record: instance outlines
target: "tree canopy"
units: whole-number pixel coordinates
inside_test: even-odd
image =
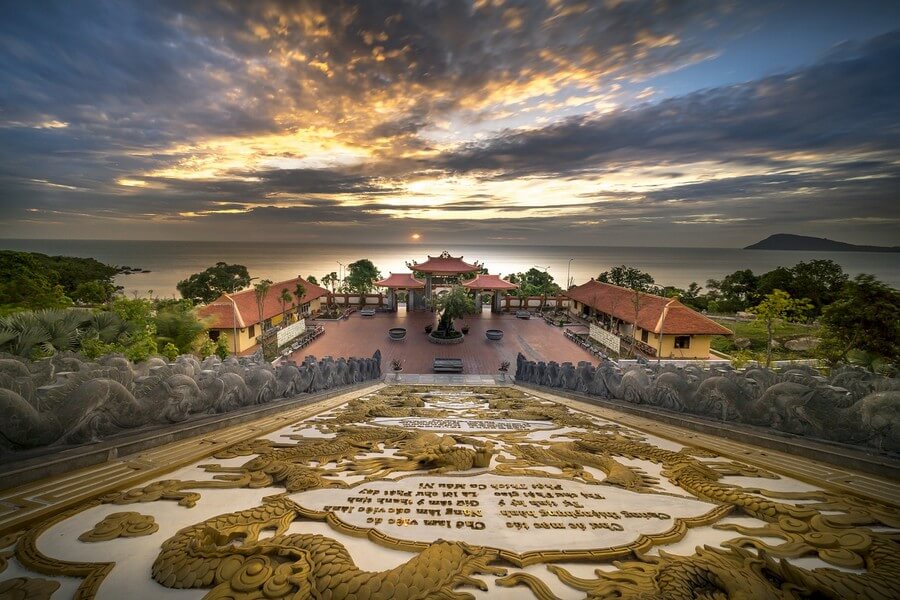
[[[193,274],[186,279],[178,282],[176,286],[182,297],[197,303],[210,303],[224,293],[231,293],[246,287],[250,284],[251,280],[247,268],[242,265],[219,262],[201,272]]]
[[[351,293],[364,294],[369,293],[374,287],[374,282],[378,280],[381,276],[379,271],[373,263],[368,259],[361,259],[352,263],[347,266],[347,274],[344,282],[346,286]]]
[[[608,283],[644,292],[648,292],[652,293],[656,289],[655,280],[650,274],[633,267],[621,265],[602,272],[598,275],[597,280],[601,282]]]
[[[109,301],[120,288],[113,283],[113,279],[121,270],[91,258],[50,256],[38,253],[9,251],[0,251],[0,305],[8,309],[39,309],[60,308],[71,305],[73,301],[101,304]]]
[[[437,330],[446,335],[454,331],[453,324],[453,320],[462,317],[475,311],[475,303],[466,289],[458,285],[453,287],[447,293],[437,296],[436,301],[436,307],[441,314]]]
[[[264,317],[264,308],[266,299],[273,282],[268,279],[264,279],[253,285],[254,295],[258,311],[258,315],[261,328],[264,330],[266,329],[266,323]]]
[[[338,282],[338,274],[333,271],[322,277],[321,281],[322,285],[330,289],[334,294],[335,290],[335,286]],[[311,279],[309,281],[313,283]]]
[[[821,349],[824,355],[831,360],[845,360],[853,350],[882,357],[890,362],[897,363],[900,358],[900,292],[879,281],[873,275],[861,274],[845,283],[835,301],[824,309],[821,319],[823,326],[823,342]]]
[[[527,296],[553,295],[559,293],[563,290],[555,282],[551,274],[546,271],[533,267],[523,273],[522,272],[511,275],[509,279],[512,283],[517,283]]]
[[[786,292],[776,289],[765,297],[758,305],[749,310],[756,315],[756,320],[765,326],[767,335],[766,367],[771,365],[772,345],[775,331],[780,321],[798,321],[803,319],[812,306],[807,299],[794,299]]]
[[[809,262],[801,262],[793,267],[779,267],[760,276],[757,281],[757,293],[762,296],[770,293],[776,289],[782,290],[794,297],[808,298],[812,306],[810,316],[818,316],[824,307],[836,299],[849,277],[838,264],[831,260],[813,260]]]

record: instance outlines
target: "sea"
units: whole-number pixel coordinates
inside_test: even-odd
[[[703,286],[709,278],[719,279],[737,270],[750,268],[757,275],[780,266],[790,267],[801,261],[832,259],[852,276],[867,272],[896,288],[900,288],[900,253],[772,251],[731,248],[701,248],[499,245],[459,245],[440,247],[425,244],[394,244],[338,245],[280,242],[247,242],[0,239],[0,249],[38,252],[50,255],[91,257],[107,264],[142,268],[145,272],[118,276],[117,281],[129,295],[164,297],[175,296],[177,282],[220,261],[245,265],[253,277],[275,281],[312,275],[318,279],[333,271],[339,274],[352,262],[365,258],[371,260],[385,277],[391,272],[409,272],[406,262],[424,261],[428,255],[436,256],[445,250],[470,262],[479,261],[493,274],[506,275],[535,267],[548,271],[560,285],[569,277],[573,283],[580,284],[614,266],[629,265],[650,273],[658,284],[685,287],[693,281]]]

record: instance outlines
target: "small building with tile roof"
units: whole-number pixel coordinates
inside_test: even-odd
[[[486,291],[493,292],[491,306],[491,311],[498,314],[501,310],[501,294],[509,292],[518,288],[520,286],[503,279],[499,275],[479,274],[473,279],[462,283],[463,287],[476,293]]]
[[[322,299],[329,294],[327,290],[300,277],[271,284],[263,303],[262,322],[257,304],[253,287],[230,294],[223,294],[215,300],[199,309],[198,313],[207,325],[211,339],[216,340],[224,336],[232,352],[239,354],[246,352],[258,343],[257,338],[265,327],[285,325],[321,310]],[[293,300],[282,305],[280,298],[283,289],[287,289]],[[300,301],[293,295],[298,283],[306,290]]]
[[[395,273],[391,272],[387,278],[375,282],[375,286],[387,288],[388,292],[387,305],[390,310],[396,312],[398,308],[397,291],[403,291],[407,292],[407,311],[411,310],[414,305],[418,302],[424,307],[424,299],[417,299],[417,296],[421,297],[421,290],[425,290],[426,282],[416,279],[412,273]]]
[[[452,257],[446,250],[439,256],[435,257],[428,255],[427,260],[421,263],[414,263],[408,265],[413,271],[433,275],[454,275],[478,272],[482,267],[477,263],[471,264],[464,261],[462,256],[458,257]]]
[[[424,277],[424,290],[411,293],[412,304],[414,309],[425,309],[428,299],[432,298],[434,287],[444,287],[459,283],[459,277],[469,274],[476,275],[484,268],[479,262],[469,263],[463,260],[463,256],[455,257],[451,256],[449,252],[445,250],[438,256],[427,255],[427,260],[420,263],[416,262],[407,262],[407,267],[413,271],[413,275],[419,274]],[[410,306],[409,300],[406,305]]]
[[[732,331],[674,299],[641,292],[592,279],[586,283],[573,287],[564,293],[571,301],[570,310],[577,315],[595,321],[596,325],[634,345],[643,353],[655,357],[679,359],[706,359],[710,357],[710,345],[713,335],[732,335]]]

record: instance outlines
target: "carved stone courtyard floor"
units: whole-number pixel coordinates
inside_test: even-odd
[[[683,597],[802,598],[900,598],[900,484],[553,395],[487,381],[456,386],[422,376],[420,385],[375,385],[234,427],[5,492],[0,497],[0,597],[47,598],[463,598],[466,593],[481,598]]]

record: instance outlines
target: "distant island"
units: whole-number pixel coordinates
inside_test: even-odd
[[[854,252],[900,252],[900,246],[887,247],[883,246],[856,245],[823,238],[789,234],[774,234],[761,241],[746,247],[743,249],[766,250],[809,251]]]

